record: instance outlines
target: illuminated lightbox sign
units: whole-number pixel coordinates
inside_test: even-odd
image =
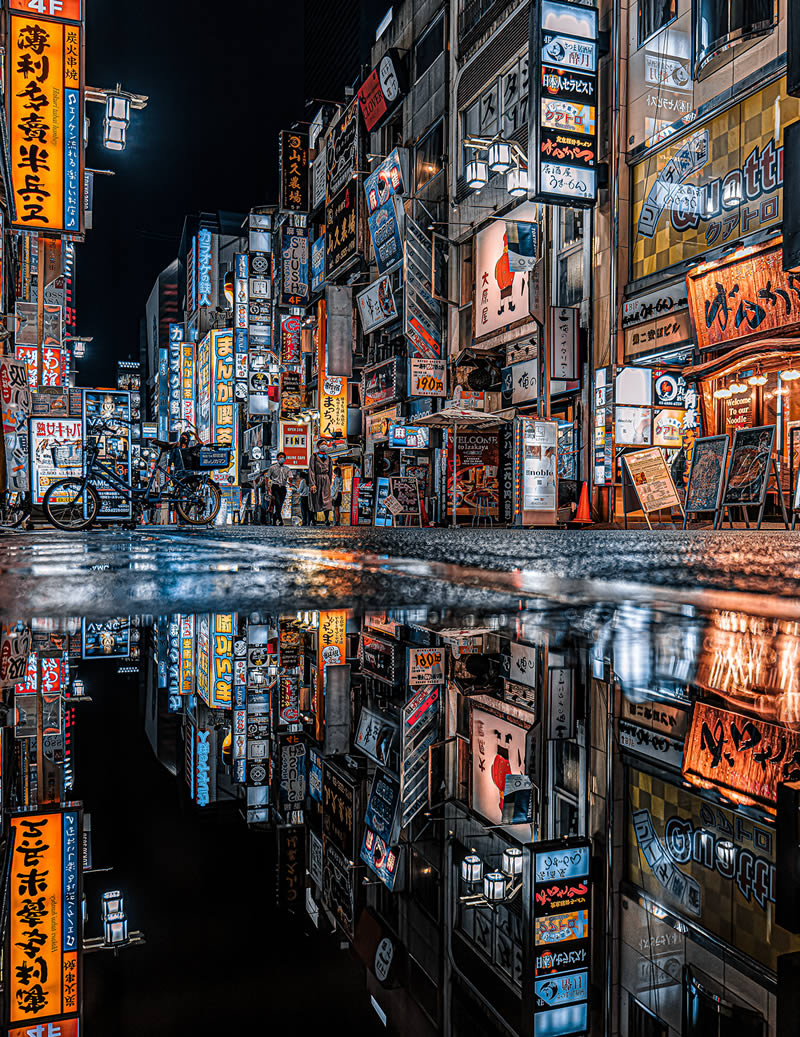
[[[529,48],[532,58],[529,123],[531,189],[533,200],[552,204],[590,207],[595,204],[597,191],[597,119],[598,13],[596,8],[559,0],[537,0],[531,6],[529,28]]]
[[[589,963],[591,946],[590,915],[591,910],[590,847],[587,841],[574,840],[535,845],[533,899],[535,975],[533,996],[534,1034],[562,1037],[584,1033],[588,1030]]]

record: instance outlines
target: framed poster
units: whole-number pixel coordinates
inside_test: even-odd
[[[729,440],[727,434],[698,439],[694,444],[685,505],[685,512],[716,512],[720,506],[725,474]]]
[[[723,506],[744,506],[762,503],[765,499],[775,435],[775,425],[735,430],[723,499]]]
[[[626,453],[622,457],[649,527],[649,514],[658,511],[675,507],[683,510],[674,482],[668,469],[661,448],[655,447],[650,449]]]

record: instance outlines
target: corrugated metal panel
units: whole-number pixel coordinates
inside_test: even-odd
[[[528,19],[529,3],[519,7],[482,50],[466,65],[458,83],[457,94],[457,107],[459,111],[494,77],[499,74],[502,68],[526,45],[528,37]]]

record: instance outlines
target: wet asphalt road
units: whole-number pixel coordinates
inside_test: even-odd
[[[152,527],[131,532],[105,530],[73,535],[47,530],[0,535],[0,614],[6,619],[45,615],[111,615],[181,611],[321,608],[457,607],[475,611],[516,606],[519,599],[546,595],[560,601],[595,600],[683,601],[707,607],[728,607],[800,618],[800,531],[629,531],[481,530],[261,527],[186,529]]]

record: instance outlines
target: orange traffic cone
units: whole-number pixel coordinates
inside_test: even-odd
[[[574,517],[571,521],[576,524],[591,524],[592,520],[590,511],[588,489],[587,483],[583,481],[582,488],[577,509]]]

